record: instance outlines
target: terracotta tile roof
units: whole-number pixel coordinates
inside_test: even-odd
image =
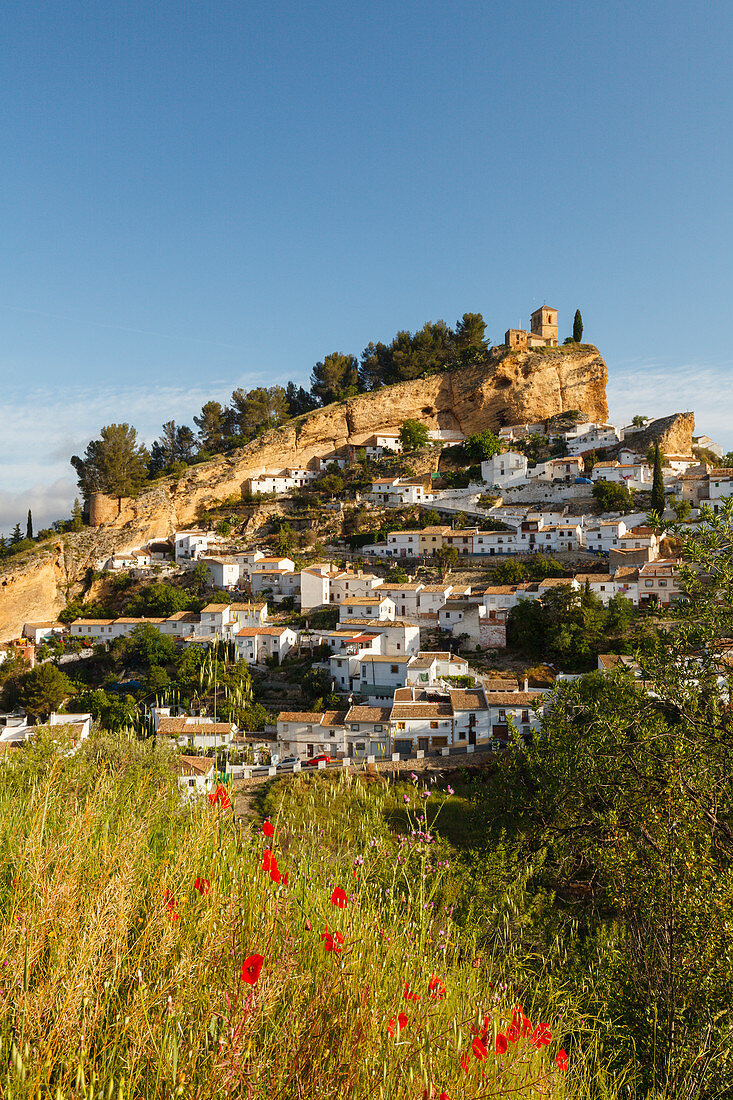
[[[391,711],[391,720],[420,719],[452,718],[453,712],[450,703],[404,702],[395,702]]]
[[[259,635],[274,636],[281,637],[289,628],[284,626],[280,627],[270,626],[259,626],[257,627],[249,627],[243,628],[237,632],[237,637],[254,637]]]
[[[321,725],[325,726],[338,725],[343,725],[346,718],[347,712],[346,710],[333,710],[324,712],[323,711]]]
[[[452,591],[453,587],[452,585],[444,584],[435,584],[433,585],[427,585],[423,587],[422,592],[427,593]]]
[[[484,710],[488,709],[485,695],[483,690],[479,689],[457,689],[455,690],[450,690],[449,694],[453,710]]]
[[[171,770],[176,774],[180,776],[189,776],[194,775],[207,776],[213,771],[214,763],[213,758],[186,756],[181,756],[171,762]]]
[[[482,590],[482,595],[506,595],[516,593],[516,586],[508,585],[502,585],[500,586],[491,586],[487,587]]]
[[[183,734],[202,734],[231,735],[235,724],[227,722],[215,722],[197,721],[194,717],[186,716],[178,717],[164,717],[160,718],[157,731],[158,734],[179,736]]]
[[[503,692],[491,691],[486,689],[486,697],[488,704],[496,706],[520,706],[525,707],[542,701],[544,692],[526,692],[522,691],[512,692]]]
[[[346,715],[346,722],[367,722],[386,723],[390,720],[391,707],[374,707],[362,705],[351,706]]]
[[[425,586],[419,583],[391,584],[382,583],[379,587],[380,592],[418,591],[423,589]]]
[[[293,712],[283,711],[278,714],[277,722],[303,723],[315,725],[320,725],[323,715],[321,712]]]
[[[411,660],[410,655],[406,654],[392,656],[376,655],[368,654],[362,658],[362,663],[370,662],[373,663],[391,663],[398,664],[402,663],[407,664]]]
[[[111,625],[117,620],[111,619],[86,619],[80,618],[73,621],[71,625],[95,625],[99,626],[106,625]]]
[[[354,596],[352,597],[348,597],[341,601],[341,605],[344,606],[380,605],[387,597]]]

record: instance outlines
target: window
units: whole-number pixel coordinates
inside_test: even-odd
[[[653,587],[653,583],[655,583],[651,580],[645,580],[645,587],[649,588]]]
[[[375,732],[382,732],[383,730],[383,725],[381,724],[375,724],[373,728]]]
[[[430,721],[430,728],[433,729],[438,729],[439,725],[438,721]]]
[[[399,669],[399,665],[394,664],[390,666],[390,671],[393,675],[394,674],[398,673]]]
[[[666,587],[667,585],[667,581],[665,580],[661,580],[661,578],[658,582],[659,587]]]
[[[329,730],[328,733],[329,738],[335,738],[335,730],[331,729],[333,730]]]

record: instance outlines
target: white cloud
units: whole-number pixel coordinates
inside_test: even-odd
[[[0,532],[9,535],[16,524],[20,523],[23,534],[25,536],[27,512],[31,508],[35,533],[48,526],[56,519],[68,517],[77,490],[74,480],[61,478],[50,484],[37,484],[15,492],[0,489]]]
[[[6,391],[0,402],[0,421],[3,425],[3,455],[0,464],[0,532],[21,522],[24,528],[27,509],[32,508],[35,528],[49,525],[52,520],[67,517],[77,491],[74,472],[69,463],[71,455],[82,453],[90,439],[95,438],[103,424],[122,421],[132,423],[143,440],[148,444],[160,434],[162,422],[172,419],[193,426],[192,417],[208,399],[226,401],[237,384],[248,387],[280,381],[253,375],[227,386],[218,380],[193,388],[170,386],[121,389],[68,389],[62,391],[38,390],[34,392]]]
[[[634,414],[662,417],[676,412],[691,411],[695,412],[696,434],[706,434],[724,446],[726,450],[733,449],[733,422],[731,394],[731,365],[727,364],[715,367],[687,364],[671,368],[652,362],[642,361],[609,371],[607,394],[612,423],[629,423]]]

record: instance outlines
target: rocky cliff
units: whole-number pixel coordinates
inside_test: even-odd
[[[495,350],[486,363],[388,387],[329,406],[270,431],[243,448],[191,469],[178,479],[164,482],[125,505],[118,514],[116,506],[106,515],[104,525],[120,529],[129,525],[148,531],[150,535],[163,535],[193,522],[208,507],[230,496],[240,496],[244,481],[262,471],[308,466],[314,459],[381,430],[398,430],[406,419],[416,418],[431,428],[454,429],[467,435],[488,428],[495,430],[506,424],[535,422],[574,408],[583,411],[592,420],[607,420],[608,412],[605,390],[607,379],[606,365],[595,346],[583,345],[570,351],[561,348],[506,354]]]
[[[150,537],[162,537],[195,522],[203,511],[230,496],[240,497],[245,480],[263,471],[306,466],[316,458],[381,430],[398,430],[406,419],[415,418],[432,428],[454,429],[469,434],[488,428],[495,430],[506,424],[536,422],[572,409],[583,411],[589,419],[605,421],[608,415],[606,396],[607,368],[598,350],[590,344],[574,347],[507,353],[494,348],[487,362],[392,386],[325,407],[269,432],[241,449],[187,470],[181,478],[164,480],[118,508],[116,501],[98,501],[96,529],[66,536],[53,547],[19,564],[8,563],[0,576],[0,641],[19,635],[24,622],[53,619],[73,593],[89,567],[106,555],[138,546]]]

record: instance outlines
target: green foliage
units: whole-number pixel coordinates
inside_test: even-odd
[[[501,451],[502,445],[497,436],[492,431],[488,430],[467,437],[462,446],[463,452],[467,460],[471,462],[480,462],[488,460]]]
[[[137,706],[134,697],[128,694],[122,695],[116,693],[108,692],[101,688],[79,690],[74,699],[74,705],[78,713],[91,713],[93,718],[104,728],[113,732],[118,732],[133,727],[137,714]]]
[[[5,710],[23,709],[32,719],[39,720],[45,718],[53,711],[59,710],[61,706],[74,692],[74,686],[66,674],[49,661],[5,681],[0,701]]]
[[[654,446],[653,480],[651,496],[651,506],[652,510],[658,513],[660,517],[663,516],[666,502],[665,497],[665,492],[662,469],[662,456],[658,442]]]
[[[610,482],[600,479],[593,484],[592,494],[601,513],[610,512],[617,512],[626,513],[632,511],[634,507],[633,496],[630,490],[624,485],[614,482]]]
[[[308,705],[312,705],[318,699],[328,695],[331,691],[332,679],[329,669],[313,668],[306,672],[301,682],[301,689],[304,699]]]
[[[428,430],[426,425],[419,421],[414,419],[408,419],[404,421],[400,430],[400,441],[405,452],[415,451],[425,447],[428,442]]]
[[[554,587],[539,600],[523,600],[510,610],[507,626],[508,645],[529,659],[541,658],[550,660],[566,671],[586,671],[595,667],[597,655],[609,648],[609,613],[598,598],[588,590],[578,592],[573,590],[569,585]]]
[[[312,372],[311,381],[311,392],[322,406],[352,396],[357,393],[358,377],[358,363],[355,357],[338,352],[333,352],[315,365]]]
[[[577,309],[574,316],[573,327],[573,341],[577,343],[581,343],[583,334],[583,324],[581,312]]]
[[[147,623],[142,623],[135,626],[129,636],[115,639],[111,646],[116,658],[128,660],[140,667],[161,666],[175,663],[177,648],[173,638],[162,634],[154,625]]]
[[[199,602],[183,589],[163,582],[153,582],[143,587],[130,599],[125,609],[126,615],[130,617],[164,617],[179,611],[199,609]]]
[[[134,495],[146,480],[149,457],[147,449],[138,442],[135,428],[126,423],[107,425],[101,429],[100,438],[89,443],[83,457],[73,456],[70,461],[77,473],[79,488],[87,501],[95,490],[120,498]]]

